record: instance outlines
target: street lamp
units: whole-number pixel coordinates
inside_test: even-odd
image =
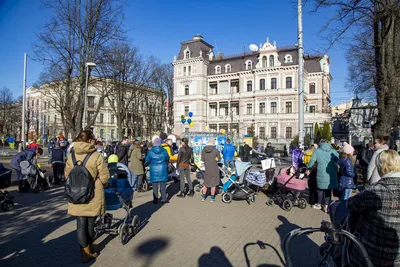
[[[85,129],[86,124],[87,112],[87,100],[88,90],[89,72],[89,68],[93,68],[96,67],[96,64],[92,62],[87,62],[85,63],[86,71],[86,83],[85,87],[84,102],[83,118],[82,123],[82,129]]]

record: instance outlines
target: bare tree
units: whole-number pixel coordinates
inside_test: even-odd
[[[65,132],[74,135],[81,131],[84,105],[84,93],[86,80],[85,67],[85,62],[94,62],[101,65],[111,42],[123,39],[122,23],[123,17],[123,7],[115,0],[43,0],[44,6],[49,9],[55,15],[44,26],[42,32],[38,34],[34,49],[37,59],[43,62],[47,67],[41,81],[47,85],[43,93],[47,97],[53,99],[52,103],[61,116]],[[90,122],[86,127],[90,127]]]
[[[350,47],[349,54],[351,58],[350,67],[355,68],[350,71],[348,86],[350,88],[357,92],[370,92],[375,89],[378,109],[377,123],[373,127],[373,132],[375,136],[380,135],[390,135],[392,127],[396,125],[399,112],[400,88],[398,87],[400,80],[400,41],[399,37],[400,31],[400,11],[399,2],[395,0],[315,0],[316,4],[316,11],[325,7],[337,9],[336,15],[330,19],[323,29],[330,30],[329,40],[332,45],[344,37],[348,38]],[[354,35],[353,32],[359,32]]]
[[[123,134],[123,126],[128,125],[127,118],[127,114],[130,113],[133,118],[137,116],[137,107],[142,100],[143,94],[148,86],[153,72],[154,59],[152,58],[144,59],[138,52],[137,48],[123,42],[118,42],[112,44],[108,51],[103,55],[105,63],[102,67],[99,68],[102,76],[108,78],[111,88],[107,96],[109,102],[116,119],[117,127],[117,139],[121,139]]]
[[[164,100],[163,98],[163,103],[165,103],[164,107],[166,112],[166,122],[167,132],[172,132],[174,125],[173,95],[174,91],[173,72],[173,66],[170,64],[162,64],[158,63],[157,67],[155,68],[154,75],[152,81],[154,88],[155,88],[163,92]]]
[[[3,89],[0,89],[0,105],[1,109],[0,118],[0,132],[8,134],[6,130],[7,126],[9,123],[9,118],[11,105],[13,102],[12,93],[10,89],[6,87],[3,87]]]

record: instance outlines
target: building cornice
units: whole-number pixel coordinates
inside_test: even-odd
[[[208,60],[201,56],[199,56],[199,57],[187,59],[179,60],[172,62],[172,65],[175,66],[179,66],[189,64],[200,62],[202,62],[206,65],[208,66],[210,62]]]

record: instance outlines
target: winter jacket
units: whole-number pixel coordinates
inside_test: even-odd
[[[128,166],[128,150],[129,152],[128,146],[121,143],[121,144],[118,145],[116,151],[116,155],[118,156],[119,162]]]
[[[250,153],[252,150],[252,149],[249,145],[245,144],[243,148],[243,152],[242,159],[243,162],[249,162],[250,160]]]
[[[144,174],[141,149],[139,148],[132,148],[135,146],[132,146],[130,150],[130,158],[129,169],[136,175],[140,175]]]
[[[162,145],[161,143],[161,147],[165,149],[169,157],[169,160],[172,161],[177,161],[178,157],[177,155],[172,155],[171,148],[167,143],[163,143]]]
[[[369,183],[370,185],[380,180],[381,178],[378,172],[376,165],[376,161],[378,156],[382,151],[387,150],[389,149],[388,145],[383,145],[378,149],[376,149],[369,163],[367,173],[367,179],[365,180],[369,181]]]
[[[400,252],[399,248],[400,232],[400,173],[389,173],[382,176],[382,178],[366,190],[348,199],[347,204],[350,214],[354,214],[359,216],[355,231],[359,237],[359,241],[364,245],[371,260],[374,266],[400,266]],[[349,251],[351,260],[349,266],[365,266],[365,260],[361,258],[358,250],[355,246],[351,246]]]
[[[35,159],[36,153],[36,149],[27,149],[19,153],[14,156],[10,163],[10,167],[14,169],[19,170],[21,169],[20,164],[21,162],[26,160],[27,161],[31,162],[34,157]]]
[[[361,165],[368,166],[373,156],[374,152],[375,151],[368,148],[363,148],[361,152],[361,156],[360,163]]]
[[[274,147],[270,146],[271,147],[267,146],[265,149],[265,153],[268,158],[273,158],[274,156]]]
[[[105,206],[104,185],[107,185],[110,177],[109,171],[105,163],[103,158],[100,153],[94,152],[90,157],[86,165],[85,166],[95,180],[95,184],[94,197],[89,203],[85,204],[76,204],[68,203],[68,214],[75,216],[80,216],[93,217],[101,215],[105,213]],[[74,145],[73,152],[75,155],[77,161],[83,161],[86,155],[90,153],[95,150],[93,145],[85,142],[75,142]],[[67,178],[73,168],[74,167],[71,155],[69,155],[66,164],[65,171],[65,175]]]
[[[292,164],[296,169],[297,171],[303,164],[303,152],[299,149],[294,149],[292,153]]]
[[[61,148],[54,148],[50,150],[49,162],[50,164],[59,163],[65,163],[65,151]]]
[[[160,146],[154,146],[148,153],[146,157],[146,162],[150,163],[150,180],[152,183],[163,182],[167,182],[168,180],[168,174],[167,163],[170,159],[169,154],[168,156],[167,150]]]
[[[355,174],[354,167],[350,158],[346,157],[345,158],[341,158],[337,161],[341,169],[340,185],[340,189],[355,189],[356,187],[354,180]]]
[[[221,154],[214,145],[206,145],[203,149],[201,153],[201,159],[204,163],[205,168],[204,179],[204,185],[207,187],[215,187],[219,185],[220,183],[220,172],[218,167],[218,163],[221,159]]]
[[[183,146],[179,149],[177,163],[178,161],[178,166],[189,167],[188,165],[192,162],[193,156],[193,150],[191,147],[187,146]]]
[[[230,144],[225,144],[222,154],[223,154],[223,159],[226,160],[232,160],[234,159],[234,155],[236,151],[235,147],[232,144],[228,143]]]
[[[315,163],[317,163],[317,187],[320,189],[338,189],[338,176],[337,178],[338,164],[337,166],[338,156],[339,156],[337,151],[333,149],[331,145],[327,143],[320,144],[320,146],[313,154],[307,167],[310,171],[312,169]]]

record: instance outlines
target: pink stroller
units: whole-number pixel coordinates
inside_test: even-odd
[[[305,209],[307,205],[307,201],[304,195],[307,189],[307,181],[303,180],[304,176],[305,168],[298,169],[297,171],[295,167],[291,166],[290,167],[284,168],[280,170],[278,175],[276,178],[276,182],[278,189],[271,197],[266,204],[268,205],[272,205],[275,203],[279,205],[286,211],[290,211],[294,205],[302,209]]]

